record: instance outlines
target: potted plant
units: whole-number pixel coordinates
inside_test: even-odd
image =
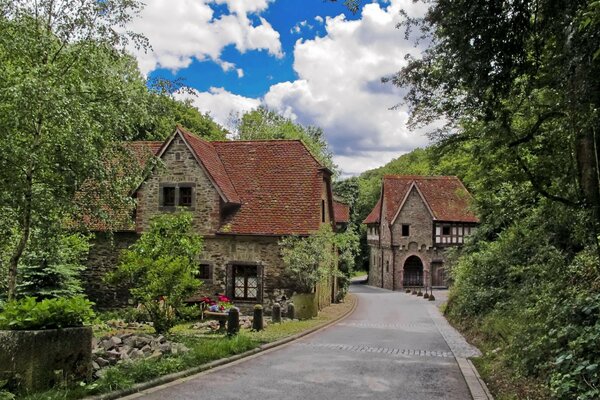
[[[90,325],[94,317],[92,303],[82,296],[69,298],[57,298],[38,301],[33,296],[6,303],[0,315],[0,380],[6,380],[11,390],[26,391],[43,390],[65,382],[87,380],[91,378],[91,367],[92,329]]]

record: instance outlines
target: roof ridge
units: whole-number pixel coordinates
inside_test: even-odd
[[[241,140],[237,140],[233,139],[235,140],[221,140],[211,141],[211,143],[246,143],[267,142],[298,142],[303,143],[301,139],[263,139]]]
[[[406,175],[392,174],[388,174],[383,176],[384,179],[398,179],[407,180],[430,179],[444,179],[449,180],[456,179],[461,180],[455,175]]]

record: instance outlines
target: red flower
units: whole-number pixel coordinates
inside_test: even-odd
[[[222,302],[230,302],[230,299],[227,297],[223,295],[220,295],[219,297],[219,301]]]

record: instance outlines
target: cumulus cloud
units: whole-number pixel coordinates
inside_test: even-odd
[[[382,83],[380,78],[397,72],[405,63],[404,56],[414,50],[413,44],[403,39],[403,33],[395,28],[401,18],[399,9],[404,9],[413,17],[425,12],[421,5],[415,5],[411,0],[392,1],[385,7],[377,3],[365,4],[360,20],[347,21],[343,15],[325,19],[326,35],[310,40],[298,40],[294,52],[294,68],[300,79],[273,85],[263,99],[264,103],[301,123],[318,125],[324,129],[335,156],[335,160],[345,173],[356,173],[368,168],[378,166],[416,147],[426,145],[428,140],[422,134],[409,132],[406,126],[409,114],[405,108],[389,109],[402,99],[402,91],[392,85]]]
[[[254,99],[234,94],[222,88],[211,87],[208,92],[203,92],[193,91],[192,93],[184,92],[175,94],[175,97],[181,100],[190,100],[194,106],[204,113],[209,113],[216,122],[223,126],[231,128],[232,119],[236,119],[239,115],[257,108],[262,102],[258,99]]]
[[[248,98],[234,94],[222,88],[213,88],[190,98],[201,111],[208,112],[222,125],[230,126],[231,116],[256,108],[261,104],[278,111],[302,124],[316,125],[322,127],[335,155],[334,160],[341,168],[344,176],[356,174],[367,169],[378,167],[412,149],[426,145],[428,141],[422,133],[407,130],[408,112],[404,107],[389,109],[401,101],[403,93],[399,88],[381,82],[382,77],[392,75],[405,65],[404,55],[416,52],[413,43],[404,40],[403,32],[395,28],[401,20],[400,9],[404,10],[412,17],[422,15],[426,7],[411,0],[392,0],[387,3],[371,3],[364,6],[360,20],[346,20],[344,15],[323,19],[324,35],[310,40],[299,39],[294,46],[294,69],[298,77],[296,80],[274,84],[262,99]],[[218,60],[222,43],[230,41],[241,49],[265,49],[275,56],[281,54],[280,40],[275,41],[271,26],[262,17],[258,26],[239,24],[251,12],[259,12],[268,6],[267,0],[215,0],[220,3],[226,3],[231,14],[209,23],[216,23],[220,20],[221,27],[227,26],[226,20],[237,24],[238,33],[262,29],[263,35],[255,33],[243,39],[228,33],[212,49],[210,43],[201,51],[191,50],[197,43],[193,39],[189,45],[188,56],[181,56],[182,52],[178,52],[169,59],[167,50],[163,54],[164,59],[151,61],[162,65],[182,63],[190,57],[204,57]],[[203,5],[189,0],[179,0],[183,2],[190,1],[185,12],[203,15]],[[309,24],[303,20],[296,26],[300,28]],[[211,38],[212,30],[208,29],[205,38]],[[169,2],[169,8],[178,8]],[[244,74],[236,68],[239,77]],[[165,38],[164,43],[174,40]]]
[[[129,28],[134,31],[146,35],[153,48],[145,53],[134,50],[143,73],[148,73],[159,67],[176,71],[189,66],[194,59],[201,61],[212,60],[218,63],[226,71],[233,69],[235,65],[220,59],[223,48],[232,44],[241,53],[252,50],[263,50],[278,58],[283,56],[279,33],[262,17],[258,17],[258,22],[254,22],[249,16],[253,14],[258,15],[269,7],[269,0],[180,0],[176,1],[164,0],[153,0],[148,3],[138,17],[132,21]],[[213,9],[209,6],[211,2],[226,5],[230,13],[215,17]]]

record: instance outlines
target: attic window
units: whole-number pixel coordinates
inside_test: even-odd
[[[175,196],[176,188],[174,187],[163,187],[163,192],[162,205],[165,206],[175,206]]]
[[[408,237],[410,232],[410,225],[406,224],[402,224],[402,232],[401,232],[403,237]]]
[[[192,206],[192,187],[183,187],[179,188],[179,206],[188,207]]]

